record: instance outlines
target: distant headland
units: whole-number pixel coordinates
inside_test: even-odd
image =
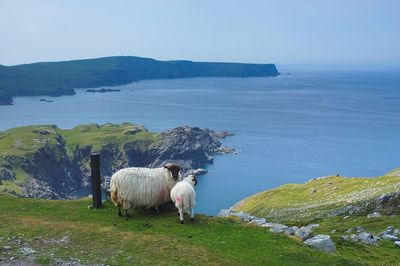
[[[260,77],[275,76],[279,75],[275,64],[221,63],[223,62],[195,62],[183,60],[169,61],[161,61],[149,58],[136,57],[132,56],[115,56],[94,59],[90,59],[55,62],[44,62],[11,66],[6,66],[0,65],[0,105],[12,104],[14,96],[51,96],[74,95],[76,88],[91,88],[103,86],[114,86],[126,84],[136,81],[154,79],[166,79],[200,77]]]

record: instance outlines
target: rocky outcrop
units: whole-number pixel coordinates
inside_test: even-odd
[[[148,131],[143,127],[134,125],[129,129],[120,134],[133,135],[132,140],[122,143],[104,143],[99,150],[101,161],[101,173],[102,177],[108,177],[121,168],[130,167],[159,167],[169,162],[179,163],[183,168],[183,174],[190,173],[203,174],[206,170],[199,168],[214,161],[211,155],[225,151],[231,151],[232,149],[223,147],[219,140],[231,135],[227,132],[220,132],[194,127],[183,126],[159,134],[157,138],[137,138],[133,136],[139,132]],[[0,180],[16,180],[14,170],[19,169],[25,173],[25,182],[21,188],[23,196],[56,199],[69,197],[77,191],[90,185],[90,155],[94,148],[90,145],[68,147],[68,140],[64,139],[62,135],[58,134],[55,127],[35,132],[43,137],[31,140],[38,145],[35,151],[24,156],[10,156],[0,161]],[[24,141],[16,143],[21,146]]]
[[[9,169],[5,168],[1,167],[3,168],[0,168],[0,183],[1,181],[2,180],[15,180],[16,178],[15,174]]]

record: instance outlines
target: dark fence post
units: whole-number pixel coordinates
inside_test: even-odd
[[[100,155],[97,153],[93,153],[90,155],[90,159],[92,184],[93,208],[101,208],[102,206],[101,191],[101,187],[100,166]]]

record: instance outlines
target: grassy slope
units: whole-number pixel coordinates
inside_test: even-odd
[[[90,146],[93,151],[99,151],[103,145],[110,144],[121,146],[128,142],[135,142],[135,145],[139,147],[155,142],[159,134],[149,132],[143,128],[129,123],[123,124],[109,124],[99,125],[93,124],[77,126],[69,130],[63,130],[53,125],[42,125],[18,127],[7,130],[0,133],[0,165],[4,162],[11,163],[16,174],[17,180],[13,181],[3,181],[0,185],[0,191],[9,190],[20,193],[19,187],[25,180],[26,173],[22,169],[18,167],[18,163],[12,163],[21,159],[34,153],[45,145],[53,146],[57,144],[57,134],[64,138],[67,154],[71,155],[76,146],[83,147]],[[134,134],[128,132],[133,128],[142,129]],[[46,135],[39,133],[47,130],[52,133]]]
[[[351,204],[356,204],[363,200],[373,199],[385,193],[392,192],[400,190],[400,175],[397,169],[383,176],[372,178],[349,178],[333,176],[311,180],[303,184],[286,184],[274,189],[264,191],[251,196],[234,205],[234,210],[241,210],[262,217],[283,222],[300,220],[302,221],[314,219],[316,217],[323,217],[330,212],[343,206]],[[313,189],[316,192],[312,193]]]
[[[378,235],[390,225],[400,229],[400,216],[383,216],[376,218],[368,218],[364,216],[351,216],[345,220],[341,217],[327,217],[323,215],[345,205],[356,203],[363,199],[371,199],[388,192],[399,191],[400,185],[400,167],[383,176],[374,178],[348,178],[333,176],[309,181],[303,184],[286,184],[277,188],[258,193],[243,200],[234,206],[235,211],[242,210],[257,216],[265,218],[269,221],[276,221],[291,225],[301,226],[311,223],[319,223],[320,227],[314,229],[314,234],[329,234],[337,247],[337,253],[345,258],[352,259],[364,264],[389,265],[397,265],[400,260],[399,248],[394,246],[392,241],[386,240],[380,241],[379,246],[368,246],[340,239],[342,235],[349,235],[345,231],[350,228],[361,225],[366,231]],[[315,193],[310,193],[312,189],[316,189]]]
[[[117,216],[115,208],[107,204],[105,208],[97,210],[88,210],[89,200],[59,201],[53,201],[33,199],[22,199],[0,194],[0,246],[11,245],[6,239],[15,236],[20,236],[23,242],[38,252],[36,262],[43,263],[52,263],[51,253],[55,254],[52,258],[60,258],[66,261],[71,261],[73,257],[79,259],[84,263],[105,263],[113,265],[149,264],[160,265],[276,265],[320,265],[324,263],[332,265],[345,265],[358,264],[351,258],[343,258],[339,252],[332,255],[326,254],[313,250],[293,239],[280,235],[269,233],[267,229],[241,223],[235,220],[197,215],[195,223],[180,225],[176,211],[163,210],[160,215],[156,215],[150,211],[137,211],[132,213],[134,218],[127,221]],[[71,240],[70,244],[58,245],[54,243],[44,244],[42,240],[49,240],[60,239],[67,235]],[[7,259],[6,255],[0,251],[0,257]],[[18,255],[19,259],[24,259],[24,255]],[[13,249],[18,248],[15,244],[11,244]]]

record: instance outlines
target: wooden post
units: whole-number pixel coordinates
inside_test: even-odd
[[[97,153],[92,153],[90,156],[91,173],[92,183],[93,208],[101,208],[102,206],[101,191],[101,187],[100,166],[100,155]]]

